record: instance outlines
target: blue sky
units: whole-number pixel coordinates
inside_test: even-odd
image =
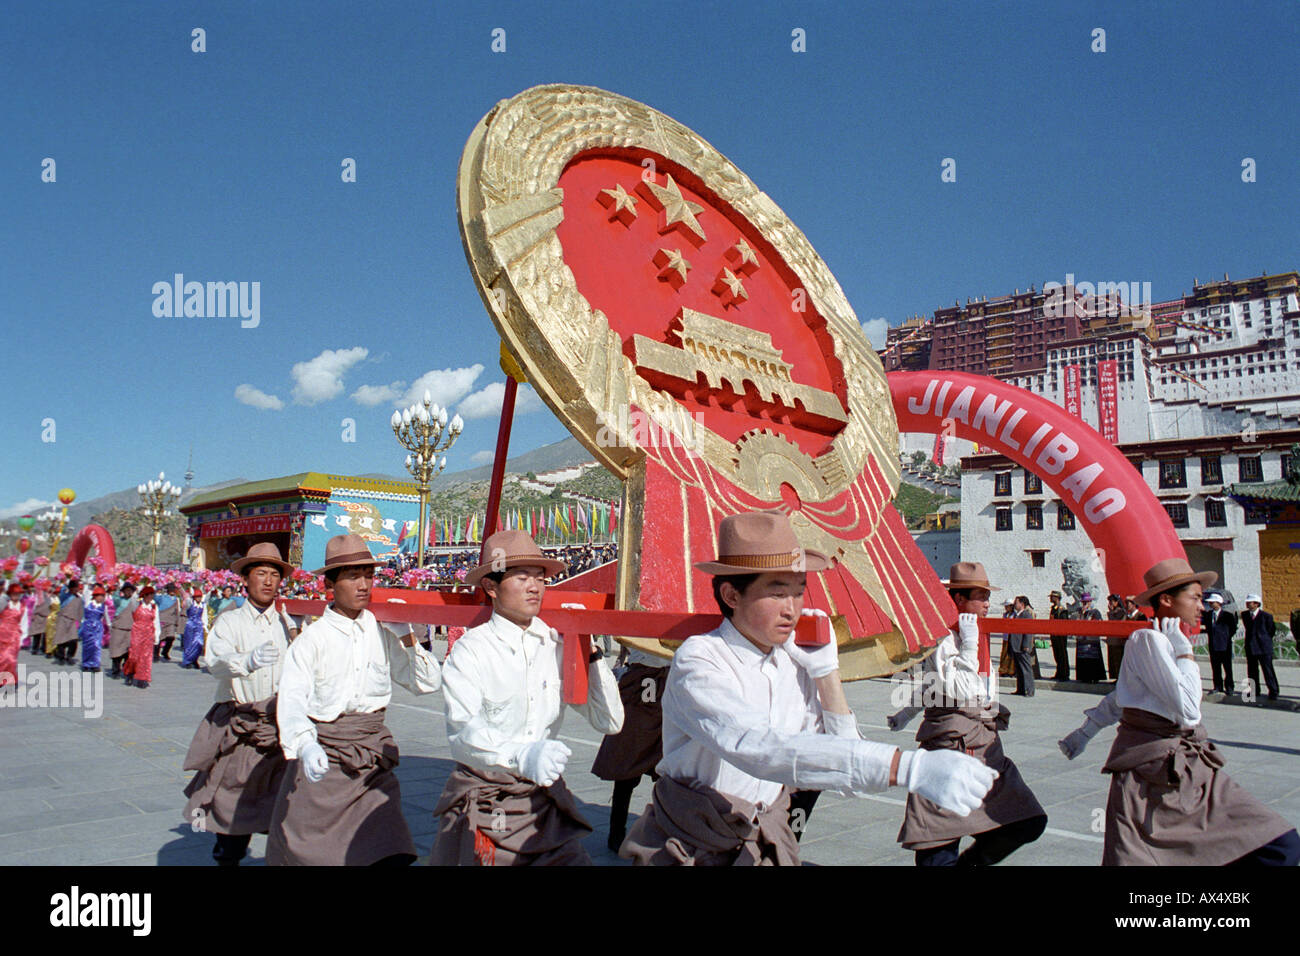
[[[179,480],[192,444],[197,485],[241,475],[252,480],[304,470],[399,473],[403,456],[386,422],[403,393],[426,385],[469,420],[447,469],[476,465],[494,445],[499,394],[498,341],[464,263],[453,190],[460,152],[473,125],[499,100],[542,82],[591,84],[641,100],[695,129],[750,176],[810,238],[870,331],[960,300],[1058,280],[1150,282],[1156,301],[1190,291],[1192,279],[1296,269],[1300,170],[1294,4],[1110,3],[705,4],[693,3],[52,3],[8,5],[0,50],[0,308],[10,348],[0,429],[7,464],[0,472],[0,518],[40,505],[66,485],[88,499],[158,474]],[[260,320],[155,317],[153,285],[180,272],[189,280],[260,282]],[[514,452],[558,439],[566,432],[533,395],[516,415]],[[343,158],[356,159],[357,182],[340,181]],[[956,160],[957,182],[941,183],[941,162]],[[206,53],[191,51],[193,27],[206,30]],[[1255,159],[1257,182],[1242,183],[1243,158]],[[491,52],[493,29],[505,29],[506,52]],[[41,182],[44,158],[54,158],[56,182]],[[793,29],[804,30],[807,52],[791,51]],[[1092,53],[1094,28],[1105,29],[1105,53]],[[344,441],[344,419],[355,420],[355,442]]]

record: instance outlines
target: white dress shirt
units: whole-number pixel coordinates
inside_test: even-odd
[[[244,704],[266,699],[276,694],[280,682],[284,657],[289,645],[289,638],[282,619],[273,603],[260,612],[250,600],[217,618],[207,635],[204,653],[200,662],[217,680],[215,702],[232,701]],[[247,665],[249,654],[268,640],[280,650],[280,659],[275,663],[250,672]]]
[[[934,652],[922,662],[923,688],[923,703],[927,706],[981,706],[988,697],[984,679],[979,673],[979,640],[977,635],[972,639],[963,639],[959,631],[951,630],[937,644]],[[942,695],[943,700],[933,699],[934,695]]]
[[[287,759],[296,759],[304,744],[317,740],[314,721],[332,722],[345,713],[372,713],[390,704],[393,680],[417,695],[436,692],[441,684],[440,668],[435,656],[417,643],[407,648],[393,629],[379,624],[370,610],[363,610],[354,620],[339,613],[330,604],[321,618],[304,628],[288,649],[279,686],[278,709],[279,738]],[[219,616],[217,626],[229,616],[243,609],[231,609]],[[397,625],[398,633],[408,633],[407,625]]]
[[[1116,687],[1100,704],[1084,713],[1091,721],[1103,728],[1119,721],[1122,709],[1133,708],[1143,710],[1165,718],[1185,729],[1196,726],[1201,720],[1202,681],[1199,667],[1194,660],[1177,659],[1172,645],[1168,638],[1154,629],[1145,628],[1135,631],[1127,641]]]
[[[488,622],[470,629],[456,641],[444,665],[443,684],[449,745],[454,760],[479,769],[504,769],[518,774],[520,750],[542,739],[557,739],[564,715],[562,692],[563,645],[557,634],[539,618],[534,618],[525,630],[495,612]],[[617,683],[604,659],[588,664],[588,703],[570,706],[582,714],[599,734],[613,734],[621,731],[624,713]]]
[[[763,653],[726,620],[717,631],[689,638],[678,650],[670,667],[663,699],[663,757],[655,770],[685,784],[699,784],[765,808],[777,799],[783,786],[805,789],[869,792],[887,789],[896,747],[860,740],[853,714],[835,714],[822,711],[814,681],[780,648]]]

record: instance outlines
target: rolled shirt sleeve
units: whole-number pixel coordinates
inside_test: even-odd
[[[287,759],[296,759],[304,745],[317,739],[315,726],[308,716],[308,707],[314,679],[316,648],[314,643],[299,638],[290,645],[285,656],[278,692],[277,717],[280,743]],[[213,632],[220,628],[220,619]]]
[[[247,653],[239,650],[237,639],[233,631],[234,626],[230,621],[218,618],[211,627],[206,642],[202,663],[214,676],[228,678],[244,678],[250,674],[247,665]]]
[[[435,656],[417,642],[409,648],[402,644],[400,636],[386,625],[379,624],[388,650],[391,679],[414,694],[427,694],[435,692],[442,686],[441,668]]]
[[[588,698],[585,704],[571,705],[582,714],[597,732],[606,735],[619,733],[623,726],[624,712],[617,681],[607,663],[601,658],[588,666]]]
[[[771,729],[767,714],[748,706],[721,665],[700,656],[679,654],[671,671],[677,692],[664,695],[664,715],[688,735],[746,774],[800,789],[872,792],[888,788],[891,763],[897,748],[840,735],[802,731],[790,735]],[[839,729],[846,729],[840,720],[831,724]],[[842,718],[850,715],[822,715]]]

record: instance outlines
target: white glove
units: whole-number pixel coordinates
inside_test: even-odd
[[[828,644],[804,647],[795,644],[796,635],[793,633],[782,646],[795,663],[815,679],[827,676],[838,669],[838,650],[833,629]],[[800,615],[804,617],[829,617],[825,612],[814,608],[805,608]]]
[[[964,646],[969,642],[978,642],[979,637],[978,622],[978,616],[972,613],[963,613],[958,615],[958,634]]]
[[[299,757],[305,774],[310,782],[319,782],[327,773],[329,769],[328,755],[318,743],[314,741],[307,744],[300,750]]]
[[[917,794],[960,816],[967,816],[980,805],[998,777],[998,773],[975,758],[954,750],[916,750],[902,752],[898,773],[899,780],[906,779],[909,792]]]
[[[1077,729],[1073,731],[1063,739],[1058,741],[1058,745],[1061,751],[1068,759],[1072,760],[1082,753],[1092,738],[1100,731],[1101,727],[1095,723],[1089,718]]]
[[[1157,623],[1159,630],[1171,643],[1175,657],[1193,653],[1190,642],[1181,629],[1181,620],[1173,617],[1160,619]]]
[[[917,714],[921,712],[922,708],[908,706],[901,709],[895,713],[887,716],[886,721],[889,730],[894,731],[899,731],[904,729]]]
[[[544,787],[549,787],[560,777],[572,752],[568,746],[557,740],[544,739],[522,748],[518,756],[520,775]]]
[[[282,605],[280,608],[280,612],[281,618],[288,632],[291,634],[299,628],[299,625],[295,622]]]
[[[269,665],[273,664],[279,660],[280,654],[278,647],[271,641],[266,641],[251,652],[247,659],[247,669],[252,672]]]

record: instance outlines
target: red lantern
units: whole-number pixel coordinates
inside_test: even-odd
[[[24,537],[17,542],[17,548],[20,554],[26,553],[31,548],[31,539]]]

